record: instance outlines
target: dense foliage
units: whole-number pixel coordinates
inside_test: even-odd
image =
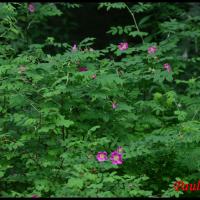
[[[175,181],[180,179],[187,183],[198,182],[200,171],[199,150],[200,138],[200,58],[199,53],[200,31],[200,11],[198,3],[161,3],[104,3],[84,4],[60,3],[0,3],[0,197],[146,197],[199,196],[199,191],[175,191],[173,186]],[[120,12],[127,17],[127,24],[115,24],[114,19],[107,32],[112,41],[103,48],[94,47],[96,39],[92,34],[93,30],[88,30],[91,34],[84,38],[75,39],[69,34],[76,31],[83,32],[79,27],[79,22],[75,20],[75,16],[79,9],[83,10],[89,6],[101,13]],[[123,148],[122,159],[117,165],[110,161],[111,153],[120,146]],[[96,157],[99,152],[107,152],[107,159],[103,160],[103,156]],[[102,14],[101,23],[107,20]]]

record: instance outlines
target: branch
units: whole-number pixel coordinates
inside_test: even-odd
[[[131,15],[134,21],[134,23],[136,27],[137,31],[141,33],[141,31],[140,31],[135,18],[134,14],[130,9],[126,3],[124,3],[127,9]],[[141,34],[142,43],[144,44],[144,41],[142,36]]]

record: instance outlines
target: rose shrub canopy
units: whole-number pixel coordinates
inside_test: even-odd
[[[31,198],[48,197],[193,197],[198,196],[198,191],[190,192],[176,191],[173,186],[176,181],[184,181],[184,183],[197,183],[199,179],[200,134],[200,58],[199,54],[200,34],[200,3],[171,3],[167,2],[153,3],[126,3],[122,2],[112,3],[41,3],[37,2],[23,3],[0,3],[0,189],[0,197],[27,197]]]

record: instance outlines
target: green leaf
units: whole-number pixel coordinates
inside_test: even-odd
[[[59,118],[55,120],[55,121],[56,126],[60,127],[63,126],[67,128],[73,125],[75,123],[73,121],[64,119],[64,116],[59,115]]]
[[[98,125],[96,126],[95,126],[89,129],[87,133],[87,134],[91,134],[91,133],[96,131],[96,130],[100,128],[100,126]]]
[[[68,181],[67,185],[68,187],[77,188],[81,189],[82,188],[84,183],[82,179],[78,178],[70,178]]]

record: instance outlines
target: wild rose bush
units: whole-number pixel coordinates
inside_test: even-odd
[[[57,4],[47,3],[43,4],[37,3],[1,3],[0,10],[0,32],[1,36],[0,49],[0,153],[0,197],[7,197],[152,197],[166,197],[183,195],[190,196],[195,194],[174,191],[173,183],[178,179],[190,182],[197,181],[199,176],[199,152],[200,111],[199,96],[200,92],[199,75],[199,60],[198,53],[191,48],[183,57],[183,46],[185,40],[198,41],[200,35],[196,24],[200,20],[199,16],[194,16],[187,13],[187,9],[176,4],[172,5],[164,3],[166,11],[171,11],[171,20],[161,14],[158,20],[159,26],[155,26],[151,33],[143,31],[150,26],[149,21],[152,16],[148,13],[154,13],[158,9],[162,11],[164,5],[144,3],[130,5],[123,3],[98,3],[98,9],[122,9],[127,10],[127,14],[135,17],[137,13],[142,13],[144,17],[137,22],[133,20],[125,27],[110,27],[109,33],[119,38],[119,43],[112,43],[104,49],[91,49],[96,39],[89,37],[76,44],[69,41],[65,43],[60,43],[46,33],[46,40],[40,43],[35,42],[40,30],[41,25],[45,26],[47,18],[57,16],[62,16],[62,12]],[[65,11],[70,8],[79,9],[79,4],[65,4]],[[126,40],[121,39],[121,34],[126,35]],[[33,30],[38,32],[31,36]]]

